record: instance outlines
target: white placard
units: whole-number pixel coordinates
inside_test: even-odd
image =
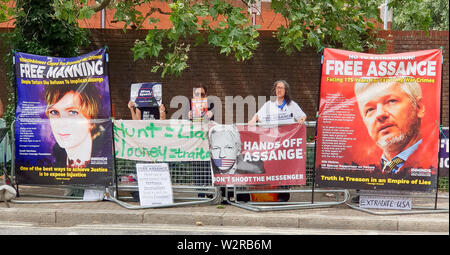
[[[384,209],[390,209],[411,210],[412,208],[412,199],[407,197],[399,197],[377,196],[371,196],[361,195],[360,198],[359,203],[359,207],[363,208]]]
[[[136,164],[137,175],[139,194],[140,205],[143,206],[164,205],[173,203],[173,197],[171,180],[168,165],[167,163],[157,163],[153,164]]]
[[[88,201],[101,201],[104,199],[105,191],[106,190],[90,189],[85,189],[84,192],[83,196],[83,200]]]

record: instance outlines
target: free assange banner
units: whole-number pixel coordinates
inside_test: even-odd
[[[118,158],[141,161],[157,162],[178,161],[210,161],[208,142],[208,125],[203,125],[200,123],[193,123],[187,120],[174,120],[114,120],[114,128],[115,156]]]
[[[17,102],[15,131],[16,149],[16,173],[19,184],[62,184],[111,185],[113,178],[112,124],[111,119],[110,98],[105,49],[100,49],[81,56],[65,58],[42,56],[18,52],[14,55],[17,92]]]
[[[257,185],[261,184],[272,185],[306,185],[306,125],[290,124],[291,125],[275,126],[269,127],[245,125],[215,125],[210,127],[209,134],[211,157],[211,165],[214,184],[218,186],[229,185]]]
[[[438,156],[442,60],[442,51],[432,50],[381,55],[360,53],[334,49],[325,49],[323,57],[319,114],[317,122],[316,183],[321,187],[336,187],[362,189],[422,191],[429,191],[436,187],[438,162]]]

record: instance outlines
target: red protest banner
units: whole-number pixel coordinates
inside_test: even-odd
[[[438,145],[439,133],[442,54],[441,50],[427,50],[423,51],[381,55],[360,53],[326,48],[323,56],[319,116],[317,123],[316,182],[320,187],[337,187],[363,189],[378,189],[422,191],[430,190],[437,184],[436,171],[438,164]]]
[[[213,181],[215,185],[252,185],[267,184],[276,186],[279,185],[302,185],[306,184],[306,125],[291,124],[282,126],[270,127],[239,125],[216,125],[210,128],[209,135],[211,159],[211,163],[213,174]]]

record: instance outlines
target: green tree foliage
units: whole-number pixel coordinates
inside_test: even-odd
[[[158,8],[150,8],[147,13],[142,13],[135,8],[145,3],[150,4],[155,1],[127,1],[119,2],[116,8],[115,18],[119,21],[124,21],[124,29],[131,27],[141,28],[144,22],[155,25],[154,29],[150,30],[144,41],[137,41],[133,47],[134,59],[144,59],[148,57],[157,59],[152,71],[156,73],[159,69],[163,78],[166,74],[179,75],[188,67],[189,52],[192,45],[187,43],[187,39],[193,38],[196,46],[206,41],[211,45],[220,49],[220,53],[233,56],[238,61],[243,61],[251,58],[258,45],[257,39],[258,35],[257,26],[253,26],[250,21],[245,9],[233,6],[225,1],[221,0],[207,1],[177,1],[169,1],[170,12],[164,12]],[[155,29],[159,20],[151,16],[155,13],[168,15],[172,25],[172,29],[162,30]],[[165,54],[162,58],[159,54],[164,50]],[[207,36],[201,32],[205,31]]]
[[[354,51],[363,51],[369,48],[377,48],[377,43],[375,23],[380,21],[377,1],[371,0],[360,1],[350,0],[336,0],[332,1],[326,0],[299,0],[295,1],[281,0],[272,0],[271,7],[275,12],[281,14],[286,20],[285,24],[278,28],[277,37],[281,44],[281,48],[288,54],[295,50],[299,51],[306,46],[312,47],[318,50],[324,47],[337,47]]]
[[[8,6],[9,0],[0,0],[0,23],[4,22],[9,20],[10,18],[15,16],[15,9],[10,6]]]
[[[52,16],[65,21],[69,24],[75,24],[78,20],[88,18],[96,12],[104,8],[114,9],[114,21],[123,22],[123,29],[139,29],[148,23],[154,28],[149,30],[145,39],[136,41],[132,49],[135,60],[149,58],[154,61],[152,72],[160,72],[162,77],[166,75],[179,75],[188,67],[189,53],[191,48],[205,42],[218,48],[218,53],[233,56],[238,62],[250,59],[258,46],[258,26],[251,25],[251,18],[247,9],[255,0],[242,0],[239,7],[226,0],[97,0],[92,6],[92,1],[84,0],[53,0]],[[311,47],[319,51],[325,47],[333,47],[356,51],[364,51],[371,48],[378,49],[383,45],[377,37],[377,23],[381,23],[378,6],[386,0],[272,0],[270,5],[272,10],[283,18],[284,22],[277,30],[275,34],[280,43],[280,49],[288,54],[301,50],[305,47]],[[448,24],[448,16],[442,15],[444,9],[448,10],[448,2],[427,0],[390,0],[389,5],[394,8],[394,13],[405,13],[394,23],[407,29],[409,25],[415,23],[414,27],[423,30],[433,27],[433,21]],[[155,29],[160,22],[155,14],[168,16],[172,26],[166,30]],[[4,3],[15,1],[0,0],[0,22],[12,15]],[[158,7],[157,2],[166,2],[170,9],[165,11]]]
[[[418,0],[414,1],[406,0],[401,0],[399,1],[393,2],[389,5],[394,9],[393,14],[393,30],[449,30],[449,2],[446,0]]]
[[[78,27],[75,23],[70,23],[64,20],[56,18],[53,6],[53,0],[29,0],[25,1],[17,1],[15,20],[15,29],[7,35],[8,42],[11,49],[35,54],[65,57],[70,57],[78,55],[80,46],[88,44],[87,33],[88,32]]]
[[[166,12],[154,6],[155,0],[126,0],[122,1],[108,1],[109,7],[115,9],[115,20],[124,22],[124,29],[134,28],[139,29],[146,22],[156,27],[149,31],[145,39],[136,41],[133,50],[135,59],[155,58],[155,63],[152,69],[153,72],[161,71],[161,76],[169,75],[180,75],[188,66],[189,52],[192,47],[204,42],[218,48],[219,53],[233,56],[238,61],[244,61],[251,58],[258,45],[258,26],[251,25],[251,19],[247,9],[254,0],[241,2],[247,4],[244,8],[231,5],[227,0],[203,0],[191,1],[187,0],[167,1],[171,11]],[[324,47],[337,47],[357,51],[361,51],[379,46],[374,23],[380,21],[377,0],[358,1],[354,0],[272,0],[271,5],[272,10],[283,17],[286,23],[277,30],[276,36],[280,42],[280,49],[289,54],[295,51],[301,51],[304,46],[312,47],[319,51]],[[73,1],[65,0],[55,0],[55,7],[60,18],[73,22],[82,16],[87,17],[90,13],[86,11],[81,11],[87,7],[86,1],[79,1],[78,7],[73,7]],[[155,17],[156,13],[169,16],[172,27],[166,30],[157,30],[156,25],[160,20]],[[144,4],[151,6],[144,11],[138,8]],[[188,39],[194,39],[195,45],[187,44]]]
[[[80,28],[75,24],[56,18],[53,6],[53,0],[28,0],[16,1],[16,5],[12,7],[6,7],[6,0],[1,0],[3,5],[0,5],[0,10],[6,10],[0,15],[0,19],[7,20],[9,15],[14,15],[15,20],[14,24],[15,28],[9,33],[2,34],[2,42],[12,50],[5,58],[9,68],[7,75],[10,82],[8,89],[8,106],[6,112],[6,120],[9,125],[14,119],[15,94],[14,91],[15,86],[12,60],[14,51],[24,52],[41,55],[66,57],[70,57],[78,55],[80,46],[88,44],[88,36],[86,31]]]
[[[241,8],[237,8],[221,0],[209,2],[203,2],[189,3],[189,1],[176,1],[169,3],[170,13],[165,13],[156,8],[152,9],[145,15],[128,6],[120,5],[117,9],[115,17],[120,21],[125,21],[124,29],[129,26],[142,27],[143,22],[147,19],[150,24],[156,24],[160,20],[150,17],[155,11],[169,16],[169,19],[172,24],[172,29],[160,30],[155,28],[149,31],[144,41],[136,41],[133,50],[135,60],[149,57],[157,59],[152,71],[156,72],[161,69],[161,76],[164,77],[167,73],[173,75],[180,75],[182,71],[188,67],[189,52],[192,45],[187,43],[187,39],[193,38],[195,42],[195,46],[207,40],[210,45],[220,48],[220,52],[227,55],[232,54],[237,61],[243,61],[251,57],[258,44],[256,40],[258,33],[255,26],[251,25],[245,11]],[[210,21],[215,21],[218,25],[212,26]],[[165,51],[163,58],[160,57],[160,52]],[[208,33],[207,39],[202,31],[202,30]]]

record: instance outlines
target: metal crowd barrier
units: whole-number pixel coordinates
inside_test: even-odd
[[[193,205],[207,203],[217,204],[223,201],[234,206],[253,211],[272,211],[328,207],[342,204],[346,204],[350,208],[377,215],[413,214],[418,213],[435,213],[448,212],[448,209],[441,209],[426,207],[416,207],[419,211],[385,212],[376,212],[372,210],[361,208],[350,203],[350,193],[348,189],[316,189],[314,184],[315,164],[315,143],[307,143],[306,186],[280,186],[275,189],[256,189],[252,186],[215,187],[212,183],[210,161],[172,162],[168,162],[174,197],[174,203],[166,205],[142,206],[136,204],[137,200],[138,186],[136,179],[136,164],[143,162],[115,158],[114,185],[109,187],[83,186],[79,185],[37,186],[45,188],[60,188],[68,190],[102,189],[106,192],[103,200],[114,202],[127,209],[142,209]],[[74,196],[47,194],[19,194],[23,196],[53,198],[49,200],[12,200],[13,203],[57,203],[80,202],[93,202],[88,200],[83,200],[82,196]],[[258,194],[261,193],[291,193],[291,202],[263,202],[239,201],[238,194]],[[12,153],[10,177],[14,185],[14,159],[15,153]],[[11,129],[11,151],[14,152],[14,129],[12,124]],[[418,195],[411,192],[410,196],[430,197],[430,193]],[[315,122],[306,122],[307,128],[315,128]],[[438,197],[448,199],[448,195]],[[436,195],[436,205],[438,198]]]
[[[307,153],[306,186],[279,186],[274,189],[262,189],[257,186],[238,186],[230,187],[212,186],[210,161],[178,162],[170,162],[169,166],[172,182],[174,192],[183,192],[188,196],[180,197],[184,200],[183,205],[195,204],[201,201],[218,203],[223,202],[246,209],[256,211],[280,210],[325,207],[342,204],[349,199],[349,192],[346,190],[320,190],[314,189],[314,171],[315,143],[307,143]],[[127,184],[127,178],[132,179],[136,174],[135,165],[140,162],[132,160],[116,159],[116,172],[119,177],[119,195],[110,199],[129,209],[140,209],[144,207],[127,204],[123,201],[136,199],[128,194],[122,196],[121,192],[137,192],[137,184],[133,183]],[[310,194],[311,201],[299,202],[244,202],[238,200],[238,194],[256,194],[259,193],[291,193],[293,198],[295,193],[305,197],[303,194]],[[314,193],[324,194],[327,201],[314,201]],[[315,122],[306,122],[308,127],[315,127]],[[125,183],[121,183],[121,177],[125,177]],[[206,195],[202,198],[196,197],[201,194]]]
[[[281,186],[276,189],[266,190],[252,190],[251,187],[227,187],[225,190],[226,194],[233,194],[232,200],[227,199],[228,195],[224,199],[231,204],[241,208],[253,211],[273,211],[282,210],[301,209],[316,208],[333,206],[343,204],[347,205],[349,208],[376,215],[393,215],[435,213],[448,213],[448,208],[438,209],[437,204],[438,198],[448,200],[448,195],[437,196],[437,189],[435,197],[433,194],[411,192],[400,196],[414,198],[423,198],[434,199],[434,207],[426,206],[414,206],[412,211],[400,211],[391,210],[391,212],[377,212],[373,210],[359,207],[349,202],[351,197],[349,189],[315,189],[314,179],[315,169],[315,143],[307,143],[307,153],[306,186]],[[306,200],[304,201],[280,202],[246,202],[238,200],[238,194],[256,194],[260,193],[290,193],[291,195],[302,194],[310,194],[309,202],[306,196],[300,197]],[[316,121],[304,122],[308,128],[316,128]],[[317,201],[317,197],[321,199],[326,201]],[[318,193],[323,196],[314,196]],[[330,201],[333,197],[336,201]]]
[[[105,200],[115,202],[128,209],[139,209],[168,207],[209,203],[219,203],[219,193],[217,187],[212,186],[211,172],[210,167],[210,161],[178,162],[168,162],[173,187],[174,203],[166,205],[142,206],[125,202],[131,200],[130,202],[138,202],[138,198],[129,195],[134,194],[138,194],[138,186],[136,178],[136,163],[150,163],[128,160],[124,160],[115,158],[114,181],[113,185],[108,187],[88,185],[49,185],[25,184],[26,187],[47,189],[49,193],[34,192],[32,193],[20,192],[20,188],[15,179],[15,148],[14,121],[11,126],[11,167],[9,170],[5,169],[5,176],[9,176],[12,182],[11,184],[16,187],[18,197],[30,197],[51,198],[47,200],[40,200],[34,199],[30,200],[16,199],[11,200],[12,203],[28,204],[49,203],[93,202],[91,200],[83,200],[83,194],[85,190],[98,190],[104,192],[104,198],[98,201]]]
[[[27,201],[21,200],[13,200],[12,203],[57,203],[80,202],[92,202],[92,200],[84,200],[82,195],[83,191],[89,189],[104,191],[104,200],[115,202],[120,205],[128,209],[139,209],[169,207],[207,203],[219,203],[218,188],[211,185],[210,169],[209,162],[184,162],[168,163],[172,181],[172,187],[174,202],[173,204],[149,206],[139,206],[134,203],[129,203],[124,201],[139,202],[138,191],[138,183],[135,178],[136,174],[135,165],[140,162],[133,161],[129,162],[118,160],[119,166],[115,167],[121,172],[116,173],[118,182],[108,187],[77,185],[54,185],[50,186],[40,185],[26,185],[29,186],[37,186],[51,189],[55,189],[75,190],[75,196],[65,195],[43,194],[24,193],[20,196],[54,198],[50,200],[31,200]]]
[[[220,203],[219,188],[212,186],[211,170],[209,161],[192,161],[168,162],[169,169],[172,183],[172,189],[175,203],[166,205],[142,206],[138,206],[124,201],[137,201],[138,185],[136,178],[136,164],[141,163],[150,163],[116,158],[116,172],[118,177],[117,186],[117,195],[108,197],[107,200],[115,202],[128,209],[139,209],[152,208],[169,207],[185,205],[191,205],[207,203]]]
[[[241,208],[253,211],[274,211],[300,209],[307,209],[327,207],[339,205],[345,203],[350,197],[349,191],[345,189],[314,189],[315,159],[315,143],[307,143],[307,150],[306,173],[306,186],[296,186],[292,185],[284,186],[279,186],[275,189],[259,190],[255,190],[250,187],[228,187],[225,192],[227,195],[224,199],[228,198],[228,194],[233,194],[232,201],[228,199],[228,203]],[[278,193],[276,194],[286,193],[290,193],[290,200],[285,202],[278,201],[274,202],[247,202],[239,201],[238,196],[240,194],[260,194],[262,193]],[[307,122],[307,126],[314,125],[315,128],[315,123],[311,124]]]

